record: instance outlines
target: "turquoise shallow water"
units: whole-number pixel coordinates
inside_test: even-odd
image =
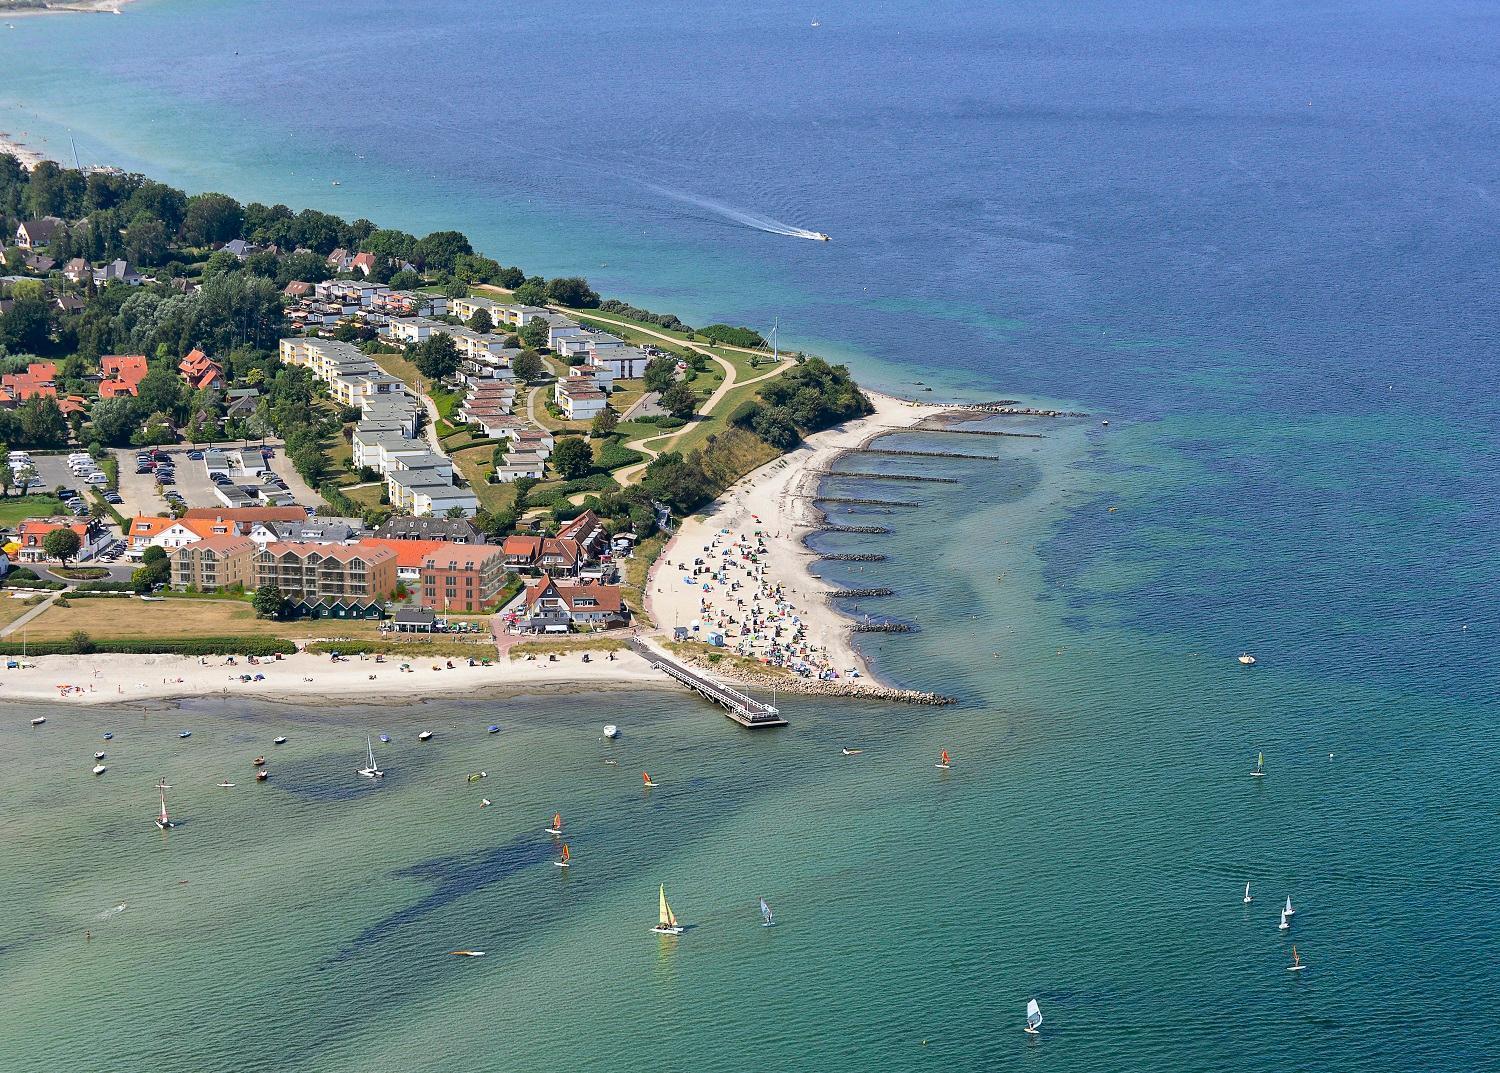
[[[898,590],[857,609],[917,622],[921,632],[867,639],[888,677],[962,698],[951,710],[789,702],[790,730],[754,738],[674,692],[306,713],[205,704],[168,715],[58,713],[34,733],[21,710],[0,714],[0,1045],[23,1069],[237,1069],[257,1046],[287,1069],[587,1068],[820,1069],[1481,1069],[1500,1051],[1494,883],[1500,486],[1495,409],[1495,78],[1486,46],[1500,31],[1494,6],[1454,0],[1308,5],[821,5],[819,38],[797,6],[582,4],[563,12],[429,3],[418,33],[406,5],[211,4],[142,0],[123,18],[22,20],[0,35],[5,126],[184,183],[424,229],[458,225],[493,255],[548,273],[583,271],[608,292],[696,320],[781,321],[784,336],[849,361],[864,381],[929,397],[1051,399],[1093,412],[1088,422],[1005,426],[1045,438],[962,441],[996,462],[865,459],[855,469],[952,474],[956,486],[833,479],[828,493],[921,501],[879,517],[889,536],[820,536],[832,548],[888,551],[888,563],[823,567],[825,576]],[[654,183],[834,234],[827,246],[774,237],[650,191]],[[212,789],[266,746],[276,724],[293,738],[272,785]],[[358,738],[383,725],[398,734],[385,786],[359,784]],[[644,931],[662,880],[695,930],[667,947]],[[579,865],[559,878],[539,826],[561,807]],[[1288,893],[1300,907],[1292,936],[1312,968],[1294,979],[1273,908]],[[148,824],[161,774],[188,823],[164,839]],[[394,57],[423,71],[411,92],[384,92],[370,56]],[[120,733],[104,780],[85,774],[104,720]],[[624,723],[620,771],[599,762],[597,726]],[[1018,1032],[1028,996],[1048,1012],[1040,1042]],[[775,904],[782,926],[757,927],[755,896]],[[482,766],[491,809],[461,777]],[[926,450],[950,440],[905,433],[893,441]],[[461,944],[492,952],[474,963],[443,955]],[[958,762],[946,777],[929,766],[945,746]],[[440,732],[423,751],[408,739],[423,724]],[[663,780],[645,799],[635,763]],[[1247,777],[1259,749],[1271,777]]]
[[[311,710],[208,700],[169,710],[49,711],[45,728],[27,726],[32,709],[0,708],[0,813],[10,817],[0,855],[0,920],[0,1039],[24,1069],[240,1069],[248,1042],[283,1069],[531,1069],[554,1061],[613,1069],[898,1069],[1011,1067],[1232,1070],[1255,1064],[1350,1069],[1481,1068],[1491,1048],[1496,914],[1485,892],[1494,884],[1493,711],[1440,696],[1309,676],[1272,658],[1247,672],[1207,637],[1149,636],[1101,616],[1095,603],[1138,578],[1058,588],[1038,552],[1089,481],[1083,430],[1054,427],[1044,440],[993,440],[1000,462],[915,463],[966,483],[901,486],[924,507],[880,516],[892,535],[822,537],[891,553],[889,562],[836,567],[898,594],[860,607],[922,622],[921,633],[879,637],[870,649],[883,673],[962,696],[961,706],[937,709],[783,699],[791,728],[751,736],[675,690]],[[692,929],[677,941],[649,935],[659,881]],[[365,732],[389,732],[378,786],[356,776]],[[576,866],[560,876],[544,821],[562,809]],[[149,824],[160,776],[184,825],[164,835]],[[1049,1017],[1040,1042],[1019,1032],[1019,1011],[1034,995]],[[1445,1009],[1442,1032],[1407,1030],[1411,1009]],[[1276,907],[1290,893],[1299,909],[1290,938],[1277,934]],[[111,771],[97,781],[86,773],[92,749],[106,748]],[[1286,973],[1292,940],[1313,967],[1300,978]],[[271,756],[271,783],[248,779],[257,752]],[[776,907],[778,927],[758,927],[757,896]],[[614,747],[597,735],[608,720],[626,728]],[[980,558],[962,549],[979,533],[993,550]],[[486,949],[480,961],[447,957],[454,948]],[[931,766],[943,747],[956,758],[947,774]],[[1271,776],[1248,777],[1260,748]],[[989,506],[970,509],[977,487],[991,489]]]

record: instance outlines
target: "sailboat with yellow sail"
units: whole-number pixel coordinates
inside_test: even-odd
[[[554,864],[558,867],[565,870],[571,868],[571,856],[569,846],[565,843],[562,847],[560,857]]]
[[[680,924],[672,910],[665,895],[664,884],[659,888],[659,923],[651,929],[655,933],[674,936],[682,934],[686,930],[684,925]]]
[[[1261,778],[1265,777],[1263,752],[1258,754],[1255,768],[1251,773],[1251,777]]]
[[[545,829],[545,832],[554,836],[559,836],[562,832],[563,821],[560,813],[555,813],[552,819],[551,825]]]

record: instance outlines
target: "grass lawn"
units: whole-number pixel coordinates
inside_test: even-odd
[[[605,652],[623,650],[627,645],[627,639],[621,636],[578,634],[564,637],[518,642],[509,649],[509,658],[514,661],[532,655],[540,656],[573,652]]]
[[[0,589],[0,627],[6,626],[30,610],[34,605],[31,601],[45,599],[45,596],[28,595],[25,599],[16,599],[10,594]],[[31,633],[27,630],[28,638]],[[14,638],[19,641],[18,635]]]
[[[381,497],[386,487],[382,484],[374,484],[369,486],[351,489],[345,489],[343,494],[348,498],[362,507],[369,508],[378,508],[389,505],[381,503]]]
[[[146,602],[131,598],[74,599],[68,607],[52,606],[27,627],[28,636],[38,640],[67,638],[73,631],[82,630],[97,639],[145,637],[179,639],[212,636],[256,634],[277,635],[276,624],[256,619],[252,605],[237,600],[182,599]]]
[[[46,495],[29,495],[18,497],[7,496],[0,499],[0,527],[14,528],[22,521],[28,518],[48,516],[65,513],[60,500],[50,494]]]
[[[451,455],[459,471],[471,487],[483,508],[491,513],[503,512],[515,502],[514,485],[490,483],[488,479],[492,469],[490,464],[495,444],[487,442]]]
[[[428,389],[426,379],[419,371],[402,353],[378,353],[370,356],[386,372],[401,379],[415,392],[426,393]]]

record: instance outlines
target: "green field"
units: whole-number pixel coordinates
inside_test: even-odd
[[[23,520],[33,517],[43,517],[65,513],[62,503],[54,496],[49,494],[0,498],[0,527],[13,529]]]

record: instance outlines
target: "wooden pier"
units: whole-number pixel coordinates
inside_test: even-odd
[[[656,651],[638,638],[630,641],[630,648],[649,662],[654,668],[659,669],[709,700],[723,707],[727,716],[744,727],[754,729],[787,726],[787,721],[781,717],[778,708],[759,701],[721,682],[716,681],[683,665]]]

